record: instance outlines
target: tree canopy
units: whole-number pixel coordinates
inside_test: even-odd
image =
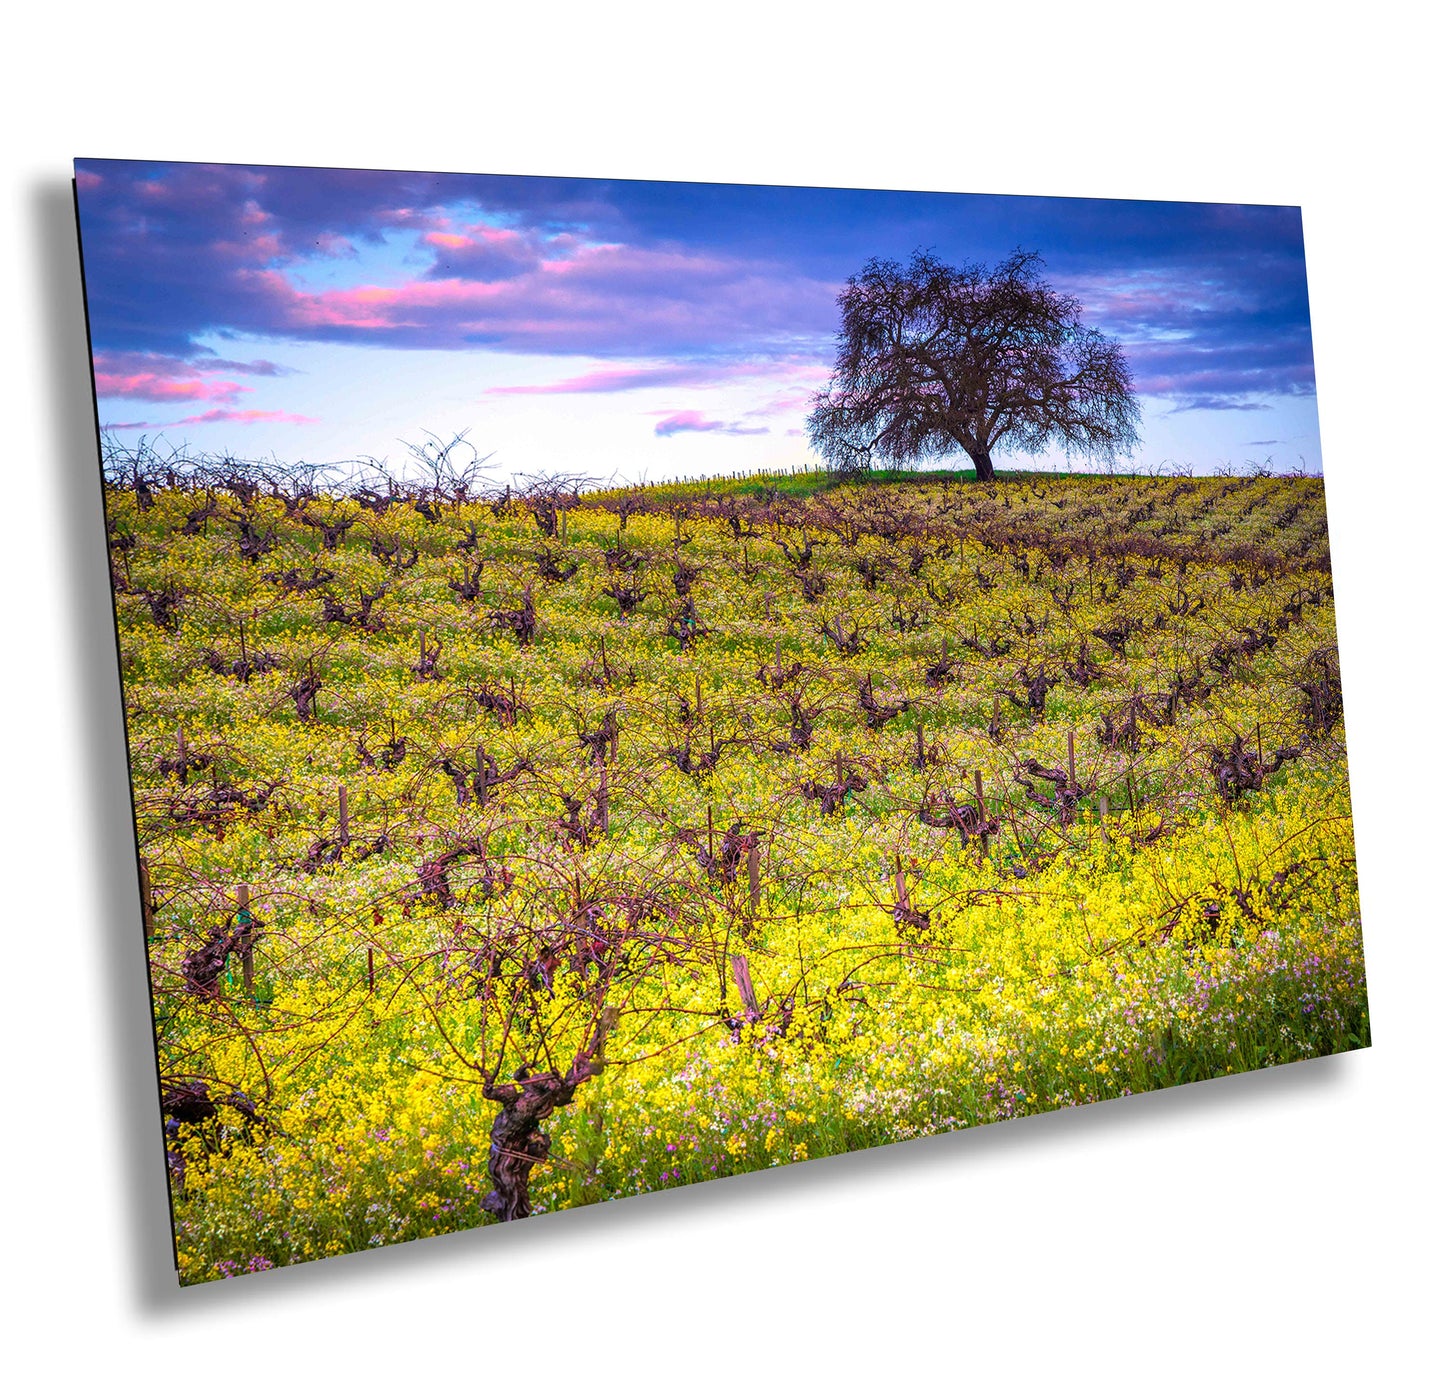
[[[1032,453],[1054,444],[1070,454],[1111,461],[1137,444],[1138,409],[1127,362],[1119,343],[1081,322],[1081,303],[1042,281],[1040,255],[1018,249],[990,271],[977,264],[953,268],[926,251],[916,251],[906,268],[893,260],[871,259],[838,296],[841,318],[834,371],[828,387],[816,395],[808,423],[812,443],[830,465],[842,470],[864,470],[874,463],[896,464],[963,451],[970,455],[981,481],[994,478],[992,451],[1000,446]]]

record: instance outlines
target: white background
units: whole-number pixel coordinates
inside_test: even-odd
[[[5,452],[3,810],[10,864],[0,925],[5,1134],[0,1265],[12,1334],[3,1369],[18,1394],[69,1395],[94,1387],[186,1394],[731,1394],[816,1393],[1401,1394],[1439,1383],[1440,1155],[1442,713],[1439,142],[1438,73],[1415,6],[1374,3],[1343,18],[1270,4],[948,5],[525,6],[324,10],[255,1],[247,6],[33,7],[11,24],[1,139],[11,144],[3,241]],[[69,160],[84,155],[1286,203],[1303,205],[1375,1041],[1362,1053],[547,1219],[184,1291],[176,1289],[169,1260],[83,334],[69,201]]]

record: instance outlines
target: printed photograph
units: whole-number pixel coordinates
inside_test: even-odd
[[[140,891],[115,924],[148,967],[156,1051],[155,1171],[168,1179],[179,1282],[202,1283],[1361,1048],[1370,1037],[1301,211],[1297,207],[80,159],[75,183]]]

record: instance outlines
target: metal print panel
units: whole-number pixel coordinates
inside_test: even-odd
[[[157,1169],[169,1173],[179,1279],[195,1283],[1360,1047],[1369,1037],[1300,215],[1295,208],[79,160],[76,181],[158,1066]]]

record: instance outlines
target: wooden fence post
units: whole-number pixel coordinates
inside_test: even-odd
[[[1068,754],[1068,774],[1070,790],[1076,788],[1075,759],[1075,731],[1070,729],[1067,736]]]
[[[344,846],[349,843],[350,838],[349,827],[349,809],[348,792],[345,785],[341,785],[338,790],[339,823],[338,824],[340,844]]]
[[[239,926],[239,937],[238,941],[242,964],[243,988],[248,997],[254,996],[254,961],[253,952],[255,935],[252,931],[253,917],[250,909],[249,884],[242,883],[236,887],[236,920]]]
[[[983,856],[987,857],[988,847],[987,814],[985,805],[981,770],[975,770],[975,792],[980,824],[980,838]]]
[[[761,1019],[761,1013],[751,979],[746,956],[740,954],[731,956],[731,967],[734,981],[738,990],[744,1013],[744,1019],[750,1022],[755,1022]]]

